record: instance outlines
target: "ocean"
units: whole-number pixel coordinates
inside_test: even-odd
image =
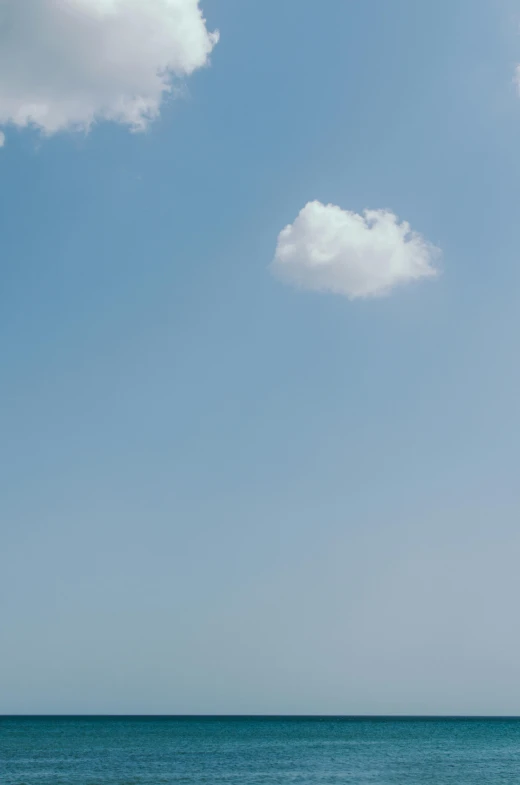
[[[275,785],[348,783],[353,785],[520,785],[520,719],[367,718],[279,718],[115,717],[21,718],[0,717],[0,784],[6,785],[157,785],[175,783],[186,785]]]

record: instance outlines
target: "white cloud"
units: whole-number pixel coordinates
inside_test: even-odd
[[[137,130],[145,128],[149,122],[158,116],[163,99],[172,89],[172,80],[186,77],[207,64],[209,56],[218,39],[218,34],[209,32],[197,0],[0,0],[0,125],[12,123],[20,127],[32,125],[49,134],[62,130],[87,130],[95,120],[116,121]]]
[[[520,65],[517,65],[515,70],[515,74],[513,80],[513,81],[517,88],[519,95],[520,93]]]
[[[0,131],[0,148],[2,148],[5,144],[5,137],[4,133]]]
[[[365,210],[362,215],[344,210],[337,206],[313,201],[303,208],[293,224],[288,225],[279,235],[275,257],[271,266],[274,273],[285,282],[305,289],[338,293],[351,299],[384,295],[390,292],[395,286],[436,275],[435,260],[440,251],[424,240],[422,236],[412,230],[407,222],[400,222],[392,212],[385,210]]]

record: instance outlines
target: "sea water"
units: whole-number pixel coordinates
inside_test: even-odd
[[[520,785],[520,720],[504,719],[331,718],[327,717],[299,718],[99,718],[93,717],[61,718],[18,718],[0,717],[0,784],[6,785],[157,785],[174,783],[208,785],[313,784],[349,783],[359,785]]]

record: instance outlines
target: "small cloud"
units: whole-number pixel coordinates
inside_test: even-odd
[[[514,76],[513,81],[517,88],[518,93],[520,94],[520,65],[517,65]]]
[[[33,126],[48,134],[66,130],[88,130],[94,122],[104,120],[117,122],[140,131],[159,115],[164,98],[173,92],[173,80],[181,80],[208,64],[210,55],[218,40],[218,33],[208,31],[198,0],[38,0],[29,4],[20,0],[1,0],[0,57],[0,126],[9,123],[19,127]]]
[[[4,147],[6,139],[5,140],[5,135],[1,130],[0,133],[0,148]]]
[[[390,210],[365,210],[361,215],[333,205],[314,201],[308,203],[301,211],[293,224],[289,225],[279,234],[275,257],[271,266],[275,275],[286,283],[308,290],[333,292],[352,299],[387,295],[395,286],[438,275],[434,262],[441,252],[412,229],[406,221],[401,222]]]

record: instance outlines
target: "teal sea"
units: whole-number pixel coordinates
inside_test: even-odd
[[[292,784],[326,785],[337,783],[394,785],[520,785],[520,719],[491,719],[289,718],[94,718],[18,718],[0,717],[0,784],[7,785],[153,785],[176,783],[187,785],[233,785]]]

